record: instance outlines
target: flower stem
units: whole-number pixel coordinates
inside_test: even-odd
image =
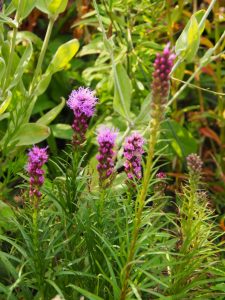
[[[39,242],[38,225],[38,208],[39,198],[36,196],[34,196],[33,199],[33,216],[32,214],[33,220],[33,237],[34,257],[34,265],[36,273],[36,277],[38,285],[39,292],[41,296],[40,295],[40,300],[44,300],[44,289],[43,278],[40,265],[41,262],[40,257],[40,246]]]
[[[145,203],[146,195],[147,197],[149,183],[153,166],[154,150],[157,140],[159,130],[160,122],[159,123],[161,111],[158,111],[156,118],[150,121],[150,133],[148,153],[143,180],[142,187],[136,199],[135,212],[134,227],[127,261],[125,269],[125,274],[121,292],[120,300],[125,300],[127,294],[128,282],[132,268],[132,262],[134,257],[138,235],[141,225],[141,218],[143,210]]]

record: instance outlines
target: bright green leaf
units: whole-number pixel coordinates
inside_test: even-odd
[[[204,21],[200,28],[199,29],[199,24],[204,14],[204,10],[200,10],[191,16],[191,17],[178,39],[175,46],[175,51],[177,55],[181,57],[185,60],[189,62],[192,61],[197,52],[199,46],[200,40],[200,36],[204,29],[205,24]]]
[[[10,91],[9,90],[6,98],[2,104],[1,102],[0,109],[0,115],[3,114],[8,107],[12,99],[12,95]]]
[[[61,70],[65,67],[77,52],[79,48],[79,43],[77,39],[74,39],[70,41],[66,43],[65,43],[59,47],[52,59],[48,68],[46,72],[52,74]]]
[[[60,104],[55,107],[43,116],[37,121],[38,124],[47,125],[49,125],[57,116],[61,111],[63,108],[65,104],[65,100],[63,97],[62,100]]]

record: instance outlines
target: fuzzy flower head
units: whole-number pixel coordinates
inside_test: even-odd
[[[131,180],[135,178],[139,179],[142,177],[141,170],[141,161],[142,155],[144,152],[143,147],[144,143],[144,139],[143,138],[139,133],[135,132],[130,136],[126,138],[124,146],[124,150],[125,164],[124,162],[125,171],[127,174],[128,179],[132,179]]]
[[[74,147],[78,147],[79,146],[85,142],[85,135],[87,131],[90,118],[94,115],[95,107],[97,102],[97,98],[94,96],[94,92],[92,91],[88,88],[81,87],[77,90],[73,90],[69,97],[68,101],[67,102],[68,107],[73,110],[74,114],[74,120],[72,126],[72,127],[74,131],[72,145],[73,143]]]
[[[118,133],[115,129],[111,129],[106,127],[101,127],[98,131],[97,142],[98,140],[99,147],[98,149],[99,153],[96,158],[97,158],[98,162],[97,169],[99,173],[99,183],[101,187],[105,187],[110,184],[112,179],[112,175],[114,174],[114,169],[115,151],[114,151],[116,136],[117,138]]]
[[[199,178],[201,175],[203,163],[201,159],[197,154],[193,153],[187,156],[187,165],[190,176]]]
[[[47,148],[39,148],[38,146],[34,146],[33,148],[29,150],[28,154],[28,158],[27,171],[30,177],[30,196],[36,196],[39,198],[41,197],[41,193],[39,190],[42,185],[43,185],[44,181],[44,171],[41,167],[46,163],[48,159]]]
[[[162,107],[166,104],[169,92],[169,81],[170,75],[169,75],[172,69],[175,56],[171,51],[170,48],[170,44],[167,44],[162,54],[158,53],[155,60],[154,65],[153,80],[151,88],[152,88],[152,104],[153,118],[154,116],[154,111],[156,108],[162,110]]]
[[[82,114],[89,118],[94,114],[96,104],[98,99],[95,96],[93,91],[88,88],[81,87],[77,90],[73,90],[69,97],[68,101],[67,102],[68,107],[73,110],[75,116]]]

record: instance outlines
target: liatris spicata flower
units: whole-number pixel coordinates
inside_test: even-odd
[[[156,115],[157,116],[160,115],[160,120],[163,116],[165,106],[168,98],[169,90],[169,75],[172,69],[174,58],[175,60],[175,55],[171,53],[170,49],[169,48],[169,43],[165,48],[162,54],[157,53],[156,58],[154,64],[153,80],[152,85],[152,95],[151,110],[151,114],[154,119]]]
[[[196,180],[196,181],[200,179],[202,170],[203,163],[201,159],[197,154],[194,153],[187,156],[187,165],[190,176],[191,177]]]
[[[132,179],[136,178],[139,179],[142,177],[141,166],[141,161],[142,155],[144,152],[143,148],[144,140],[140,134],[135,132],[130,136],[126,138],[124,147],[124,151],[125,163],[124,162],[125,171],[127,174],[128,179]]]
[[[72,142],[74,146],[78,146],[85,142],[85,135],[88,127],[88,123],[90,119],[93,115],[95,110],[95,106],[97,102],[98,99],[94,96],[94,92],[88,88],[81,87],[77,90],[73,90],[69,97],[69,98],[67,102],[68,107],[73,110],[74,114],[74,119],[72,127],[74,131],[73,137],[73,141]]]
[[[166,178],[166,174],[164,172],[160,172],[156,174],[156,177],[159,181],[156,183],[154,188],[155,192],[160,193],[162,196],[164,193],[166,188],[166,184],[165,180]]]
[[[117,136],[117,132],[116,130],[105,127],[101,127],[98,132],[98,135],[97,140],[99,144],[99,153],[96,158],[97,158],[98,162],[97,169],[99,173],[99,183],[101,187],[104,187],[108,186],[111,182],[114,173],[114,169],[115,151],[113,150],[115,146],[115,141]]]
[[[42,167],[47,161],[48,159],[48,155],[46,149],[48,148],[39,148],[38,146],[34,146],[33,148],[29,150],[28,156],[28,160],[27,171],[30,177],[30,196],[32,197],[36,196],[38,198],[42,197],[41,196],[40,188],[43,184],[44,182],[44,173],[45,173]]]

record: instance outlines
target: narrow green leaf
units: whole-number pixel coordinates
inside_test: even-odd
[[[77,39],[74,39],[60,46],[53,57],[51,62],[50,63],[46,72],[52,74],[57,72],[61,70],[66,67],[66,66],[73,57],[77,52],[79,48],[79,43]]]
[[[27,46],[21,58],[20,59],[19,63],[14,74],[14,75],[13,79],[9,87],[9,89],[11,89],[18,84],[18,83],[27,67],[28,64],[32,56],[33,52],[33,47],[31,42],[29,41]]]
[[[6,66],[5,63],[4,59],[1,57],[0,58],[0,83],[3,76],[4,79],[3,75],[4,76]]]
[[[13,138],[11,141],[12,145],[14,143],[16,143],[16,146],[19,146],[30,145],[38,143],[44,140],[49,136],[50,132],[49,127],[46,126],[41,124],[33,123],[26,123],[21,126],[17,133]]]
[[[62,100],[60,104],[55,107],[43,116],[37,121],[38,124],[47,125],[49,125],[57,116],[61,111],[63,108],[65,104],[65,100],[63,97]]]
[[[49,279],[46,279],[46,283],[47,281],[56,291],[60,296],[61,300],[65,299],[65,298],[62,291],[61,290],[57,284],[53,281]]]
[[[80,293],[82,295],[86,297],[91,300],[103,300],[105,299],[101,298],[100,297],[93,294],[75,285],[71,284],[68,285],[68,286],[74,289]]]
[[[42,39],[37,36],[37,35],[32,32],[28,31],[19,31],[17,34],[16,38],[18,42],[25,40],[27,41],[27,40],[38,46],[40,48],[41,48],[43,43]],[[11,33],[8,34],[11,35]]]

